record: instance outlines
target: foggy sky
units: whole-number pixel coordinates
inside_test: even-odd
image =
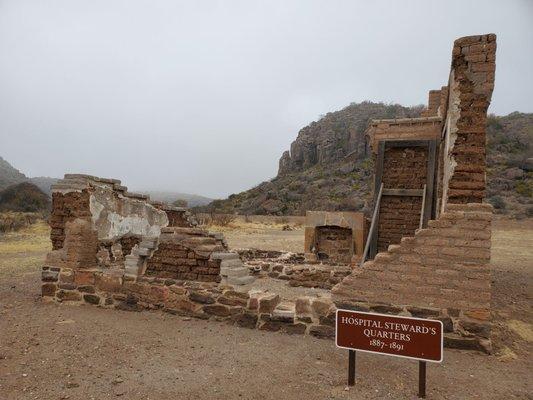
[[[249,188],[276,175],[278,159],[296,137],[298,130],[323,114],[363,100],[397,102],[405,105],[426,104],[428,90],[447,84],[453,40],[464,35],[494,33],[498,35],[496,85],[490,112],[500,115],[516,111],[533,112],[533,1],[329,1],[229,1],[74,0],[52,1],[0,0],[0,155],[29,176],[62,177],[65,172],[80,172],[121,179],[131,189],[172,190],[220,197]]]

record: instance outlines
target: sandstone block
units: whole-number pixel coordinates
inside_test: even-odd
[[[319,325],[315,325],[310,327],[309,332],[310,335],[320,338],[334,338],[335,336],[335,328],[328,326]]]
[[[96,305],[100,304],[100,297],[94,294],[84,294],[83,297],[84,301],[90,304]]]
[[[234,319],[236,324],[241,327],[252,329],[256,327],[258,319],[258,315],[255,313],[248,311],[244,311],[243,313],[236,315],[235,319]]]
[[[326,316],[328,313],[333,303],[330,298],[315,298],[312,302],[312,309],[315,315],[319,317],[322,316]]]
[[[280,301],[280,299],[279,295],[275,294],[268,294],[261,296],[259,299],[258,307],[259,313],[266,313],[270,314],[273,311]]]
[[[272,317],[270,318],[274,321],[284,322],[289,323],[293,323],[295,318],[295,305],[292,303],[279,303],[276,307],[272,312]]]
[[[248,303],[249,295],[248,293],[239,292],[232,290],[223,291],[223,295],[218,298],[219,303],[231,306],[241,306],[245,307]]]
[[[45,296],[54,297],[55,293],[56,293],[57,287],[55,283],[44,283],[41,288],[42,296]]]
[[[202,307],[203,311],[207,314],[222,317],[226,317],[230,315],[231,314],[230,309],[229,307],[224,305],[218,304],[207,304]]]
[[[45,270],[43,268],[41,275],[41,280],[44,282],[57,282],[59,277],[59,271],[49,270],[51,269]]]
[[[188,296],[191,301],[203,304],[211,304],[215,303],[216,299],[214,298],[213,294],[206,291],[191,291]]]
[[[81,295],[78,291],[64,290],[61,289],[56,292],[56,298],[61,301],[81,301]]]
[[[303,297],[298,297],[295,302],[295,309],[296,315],[300,316],[301,315],[307,315],[312,313],[311,300],[311,298],[307,296]]]
[[[95,275],[93,271],[78,270],[74,270],[74,283],[77,285],[94,285],[95,281]]]

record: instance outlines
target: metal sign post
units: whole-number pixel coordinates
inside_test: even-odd
[[[419,361],[419,386],[418,397],[421,398],[425,398],[426,396],[426,362],[424,361]]]
[[[426,361],[442,363],[443,351],[443,325],[441,321],[416,318],[395,316],[346,310],[337,310],[336,321],[336,345],[341,348],[348,349],[348,386],[354,386],[355,382],[356,360],[356,350],[371,353],[414,359],[419,361],[419,378],[418,397],[426,398]]]
[[[354,386],[355,384],[356,364],[356,351],[350,349],[349,352],[348,374],[348,386]]]

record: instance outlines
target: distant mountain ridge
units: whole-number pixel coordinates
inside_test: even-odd
[[[303,215],[307,210],[344,211],[368,210],[373,173],[372,159],[365,138],[365,131],[371,119],[418,117],[424,106],[409,107],[393,104],[363,102],[353,103],[341,110],[329,113],[300,130],[289,151],[285,151],[279,161],[278,176],[246,191],[230,195],[226,200],[217,200],[197,211],[246,214]],[[489,116],[487,123],[487,198],[500,213],[506,213],[516,217],[533,216],[533,114],[515,112],[505,116]]]
[[[24,182],[30,182],[36,186],[49,197],[51,197],[51,186],[59,180],[58,178],[44,177],[43,176],[30,178],[11,165],[10,163],[0,156],[0,191],[1,191],[11,186]],[[151,199],[156,201],[160,201],[168,203],[172,203],[179,199],[186,200],[189,207],[205,206],[214,200],[204,196],[192,194],[168,191],[139,191],[142,193],[149,194]]]
[[[187,207],[193,207],[204,206],[212,202],[214,199],[203,196],[192,194],[176,192],[168,191],[148,191],[142,190],[138,192],[145,194],[149,194],[151,200],[163,202],[171,204],[177,200],[183,200],[187,201]]]
[[[0,156],[0,190],[4,189],[11,185],[19,183],[27,180],[28,178],[21,172]]]

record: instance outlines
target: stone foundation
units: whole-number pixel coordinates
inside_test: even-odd
[[[329,298],[321,297],[301,297],[292,302],[281,302],[279,295],[255,290],[240,292],[231,286],[208,282],[199,282],[147,277],[131,280],[126,277],[122,271],[117,271],[93,269],[81,271],[66,268],[42,267],[42,295],[45,300],[69,304],[86,304],[127,311],[160,310],[178,315],[225,322],[246,328],[270,331],[278,331],[290,334],[309,334],[317,337],[334,338],[335,307]]]

